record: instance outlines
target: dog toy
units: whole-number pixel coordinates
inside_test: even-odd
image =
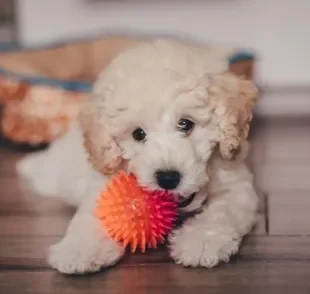
[[[96,215],[101,221],[102,224],[106,229],[109,235],[116,241],[121,243],[124,247],[131,246],[131,252],[134,253],[138,247],[144,253],[147,248],[156,248],[158,243],[163,243],[166,236],[171,230],[177,217],[177,205],[173,194],[165,191],[149,191],[139,186],[134,175],[121,172],[117,176],[113,177],[107,185],[106,190],[101,192],[100,196],[97,200]]]

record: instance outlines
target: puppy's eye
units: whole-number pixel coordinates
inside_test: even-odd
[[[139,142],[147,140],[146,139],[146,134],[143,129],[139,128],[138,128],[134,130],[132,134],[132,136],[134,139],[135,140]]]
[[[193,129],[195,125],[196,124],[192,121],[187,119],[183,119],[183,118],[179,120],[178,123],[177,128],[178,126],[178,130],[187,134],[189,134]]]

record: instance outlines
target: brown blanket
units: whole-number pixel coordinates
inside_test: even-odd
[[[93,81],[98,74],[110,61],[116,54],[122,50],[139,42],[138,38],[136,39],[128,37],[111,37],[103,39],[77,42],[70,44],[55,46],[51,48],[36,50],[30,50],[8,53],[0,53],[0,67],[14,72],[63,80],[89,81]]]

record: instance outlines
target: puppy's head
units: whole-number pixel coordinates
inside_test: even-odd
[[[183,199],[188,198],[207,184],[209,179],[207,171],[210,157],[217,146],[224,159],[233,159],[247,135],[256,90],[252,83],[241,79],[227,73],[223,74],[204,75],[201,64],[194,53],[182,47],[172,46],[149,45],[147,44],[123,53],[104,71],[95,85],[93,93],[82,111],[80,120],[85,139],[85,145],[89,153],[92,164],[103,174],[112,174],[123,167],[136,175],[141,185],[154,189],[161,189],[173,191]]]

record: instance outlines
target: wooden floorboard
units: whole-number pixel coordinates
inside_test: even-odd
[[[128,254],[118,265],[95,275],[75,277],[64,276],[51,269],[46,262],[46,256],[49,246],[60,240],[75,210],[59,200],[39,197],[23,182],[17,178],[15,167],[16,161],[24,155],[20,149],[13,151],[8,147],[0,149],[0,294],[33,293],[130,293],[138,294],[165,293],[260,293],[310,293],[310,189],[308,177],[309,163],[309,133],[310,125],[308,120],[294,121],[265,120],[256,125],[255,130],[251,135],[252,149],[249,160],[249,164],[254,174],[260,200],[260,213],[257,226],[250,236],[244,240],[240,252],[230,263],[221,265],[211,270],[201,269],[186,269],[174,264],[164,247],[144,254]]]
[[[310,236],[301,237],[299,236],[249,236],[244,240],[239,253],[234,258],[236,263],[250,262],[277,261],[284,260],[293,262],[302,261],[310,261]],[[19,267],[34,269],[50,269],[46,262],[46,254],[49,246],[60,240],[60,236],[2,236],[0,246],[0,270],[3,268],[10,268],[15,269]],[[119,267],[130,265],[143,265],[151,263],[170,263],[172,262],[165,247],[162,247],[157,250],[151,250],[146,254],[139,253],[133,254],[128,253],[120,263]]]
[[[309,220],[310,204],[310,191],[306,189],[271,189],[271,196],[268,201],[269,201],[269,210],[270,214],[269,219],[269,233],[273,235],[310,235],[310,224]]]
[[[67,293],[101,293],[118,294],[131,293],[166,294],[209,293],[213,294],[230,293],[251,293],[255,294],[270,293],[274,294],[295,293],[309,293],[310,283],[309,275],[310,271],[310,264],[306,261],[295,261],[280,260],[272,262],[268,261],[241,263],[232,262],[211,270],[201,269],[187,269],[171,264],[149,264],[141,266],[117,267],[110,269],[95,275],[74,277],[67,277],[50,270],[31,271],[27,270],[12,270],[0,271],[0,282],[2,293],[44,294]]]
[[[74,212],[73,208],[69,206],[64,204],[63,201],[54,199],[47,197],[43,198],[39,196],[34,194],[31,190],[28,185],[14,176],[0,176],[0,199],[1,203],[0,208],[0,216],[46,216],[67,215],[71,216]]]

